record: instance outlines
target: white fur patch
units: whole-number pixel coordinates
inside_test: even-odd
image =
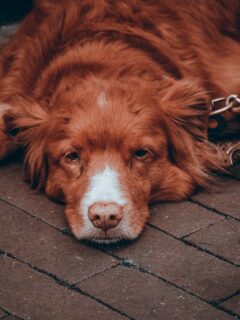
[[[97,100],[97,102],[99,106],[101,109],[105,107],[106,105],[106,96],[104,92],[101,92],[98,97]]]
[[[110,167],[111,166],[106,165],[102,171],[96,173],[91,177],[88,189],[82,200],[81,205],[81,211],[83,215],[85,222],[85,226],[89,225],[89,223],[91,227],[92,225],[88,218],[88,211],[91,206],[96,203],[101,202],[113,202],[121,206],[127,205],[127,201],[125,198],[121,189],[119,180],[119,176],[118,172]]]
[[[124,197],[120,187],[119,176],[118,172],[110,167],[111,166],[106,165],[103,171],[97,172],[91,177],[89,186],[88,190],[83,199],[82,203],[82,207],[83,211],[87,211],[89,207],[95,203],[100,202],[113,202],[117,204],[122,206],[126,204],[127,202]]]

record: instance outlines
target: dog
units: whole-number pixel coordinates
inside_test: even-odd
[[[139,236],[148,218],[148,204],[157,201],[179,201],[190,196],[197,187],[206,187],[211,179],[211,172],[222,169],[215,146],[208,141],[207,131],[210,99],[240,91],[240,26],[239,22],[240,6],[237,0],[194,1],[190,0],[117,0],[37,0],[33,9],[22,22],[18,31],[0,50],[0,159],[4,159],[18,149],[22,149],[24,156],[24,176],[34,189],[43,190],[49,198],[66,203],[66,217],[73,233],[77,238],[106,243],[116,242],[123,239],[132,240]]]

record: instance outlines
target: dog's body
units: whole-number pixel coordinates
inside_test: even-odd
[[[35,8],[24,21],[16,35],[0,51],[0,160],[20,146],[25,147],[25,172],[32,186],[44,189],[49,197],[66,202],[67,206],[66,212],[69,223],[75,235],[79,238],[100,240],[135,239],[142,230],[148,214],[147,202],[158,200],[178,201],[190,195],[197,185],[206,185],[209,171],[221,168],[214,148],[207,140],[208,102],[214,97],[224,96],[240,90],[240,28],[239,24],[240,6],[237,0],[223,1],[161,0],[143,1],[125,0],[118,1],[102,0],[38,0]]]

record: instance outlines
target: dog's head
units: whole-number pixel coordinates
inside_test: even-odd
[[[25,172],[33,187],[44,188],[48,196],[65,202],[68,222],[75,236],[80,239],[91,239],[97,241],[115,241],[121,239],[134,239],[140,234],[148,216],[148,201],[162,200],[175,201],[188,197],[196,185],[202,185],[206,182],[207,170],[217,165],[211,148],[205,140],[206,130],[207,111],[204,93],[191,81],[173,81],[162,89],[155,83],[140,82],[136,79],[126,82],[109,82],[105,79],[100,83],[96,80],[61,88],[47,108],[24,101],[18,101],[18,107],[8,118],[11,126],[19,129],[19,142],[26,146]]]

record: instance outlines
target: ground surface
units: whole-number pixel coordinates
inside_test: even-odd
[[[52,320],[116,320],[121,319],[156,320],[221,320],[240,319],[240,182],[229,178],[222,178],[222,189],[216,192],[200,192],[188,201],[177,204],[161,204],[151,207],[151,218],[141,237],[133,243],[120,248],[97,248],[77,241],[70,233],[64,217],[64,208],[48,200],[44,195],[34,194],[22,180],[21,164],[13,163],[0,166],[0,319],[11,320],[15,319]],[[5,38],[5,34],[12,30],[4,28],[0,33],[0,41]]]

